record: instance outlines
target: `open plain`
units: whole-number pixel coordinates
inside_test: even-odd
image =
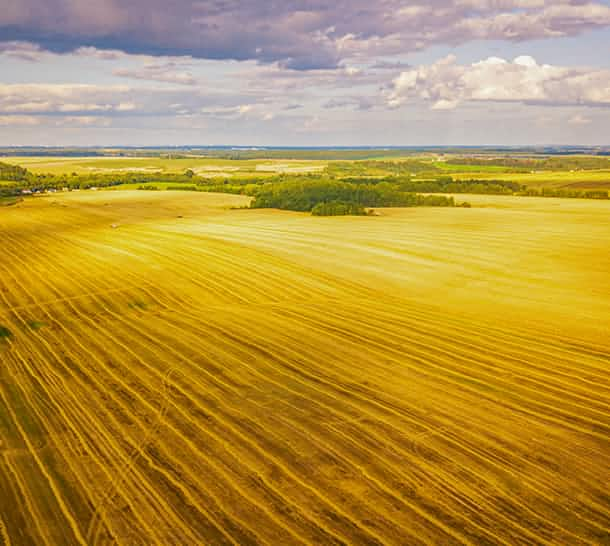
[[[249,198],[208,193],[104,191],[59,193],[29,199],[0,211],[0,545],[101,544],[571,544],[610,544],[610,218],[610,203],[605,201],[468,195],[472,208],[379,209],[379,216],[328,218],[271,210],[238,210]]]

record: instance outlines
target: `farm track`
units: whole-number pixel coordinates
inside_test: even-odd
[[[590,229],[582,229],[580,213],[573,224],[546,214],[536,235],[521,240],[523,255],[555,256],[549,245],[562,230],[574,229],[560,262],[557,283],[542,268],[505,275],[511,257],[504,229],[523,230],[522,211],[508,209],[500,231],[488,210],[472,209],[463,229],[456,231],[454,221],[439,227],[437,214],[465,214],[461,211],[427,211],[429,227],[415,230],[408,216],[350,219],[345,223],[265,212],[221,211],[217,196],[202,195],[186,206],[179,195],[143,203],[141,194],[99,193],[95,200],[88,196],[32,201],[4,213],[0,225],[0,324],[12,333],[0,343],[0,544],[592,544],[610,544],[610,466],[610,343],[583,319],[580,325],[539,317],[537,331],[483,307],[489,315],[464,314],[457,299],[432,306],[424,302],[427,287],[441,282],[439,271],[464,278],[494,280],[499,294],[513,292],[519,305],[553,302],[558,316],[578,298],[577,283],[596,272],[577,269],[584,251],[610,244],[610,224],[605,210],[592,215]],[[604,292],[581,302],[590,314],[610,310],[610,292]],[[549,292],[530,294],[532,285]]]

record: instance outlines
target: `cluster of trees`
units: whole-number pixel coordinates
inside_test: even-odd
[[[386,182],[373,185],[367,184],[355,184],[329,179],[321,179],[305,181],[291,181],[279,183],[265,183],[256,192],[252,204],[252,208],[274,208],[299,211],[312,211],[319,203],[333,203],[352,204],[361,207],[402,207],[425,206],[456,206],[453,197],[434,195],[423,195],[401,191],[396,186]]]

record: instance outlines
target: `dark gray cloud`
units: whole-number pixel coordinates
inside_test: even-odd
[[[0,42],[0,54],[15,59],[31,62],[38,62],[44,57],[45,53],[39,45],[28,42],[16,41],[8,41],[6,42]]]
[[[571,35],[610,25],[610,7],[600,1],[564,0],[440,0],[408,2],[401,0],[335,0],[196,0],[4,0],[0,15],[0,35],[4,41],[28,42],[56,52],[65,52],[87,47],[151,55],[173,55],[212,59],[256,60],[262,62],[278,62],[283,66],[295,69],[332,68],[343,59],[404,53],[440,43],[455,44],[474,39],[492,39],[521,40]]]

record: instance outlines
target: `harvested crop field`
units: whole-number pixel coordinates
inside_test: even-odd
[[[75,192],[28,199],[0,213],[0,545],[91,544],[507,544],[610,544],[610,283],[610,203],[585,200],[468,196],[474,208],[386,209],[379,216],[328,218],[268,210],[230,210],[248,202],[242,196],[173,192]]]

